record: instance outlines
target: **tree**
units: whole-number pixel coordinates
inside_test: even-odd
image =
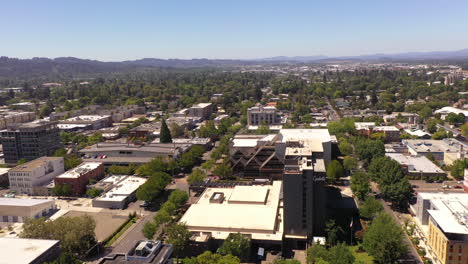
[[[270,133],[270,129],[269,127],[265,125],[260,125],[262,126],[259,126],[256,132],[256,134],[261,135],[269,134]]]
[[[168,198],[168,201],[173,203],[178,207],[179,207],[185,204],[189,198],[187,193],[184,191],[179,190],[176,190],[172,191]]]
[[[364,201],[364,202],[359,209],[359,210],[361,217],[371,220],[375,218],[379,213],[383,211],[383,206],[378,200],[371,196],[368,196]]]
[[[147,202],[151,202],[158,198],[159,196],[167,185],[171,181],[171,177],[169,174],[162,172],[157,172],[152,175],[149,178],[144,184],[139,187],[136,193],[137,199],[139,200],[143,200]]]
[[[447,121],[451,124],[456,124],[463,123],[465,121],[465,117],[462,113],[458,114],[453,113],[449,113],[445,119]]]
[[[149,240],[153,239],[154,235],[155,235],[157,226],[153,223],[149,221],[148,223],[147,221],[143,227],[142,232],[145,238],[149,239]]]
[[[432,116],[432,109],[428,106],[427,105],[425,106],[418,112],[419,116],[423,119],[426,119]]]
[[[47,239],[60,240],[61,249],[66,252],[82,255],[93,245],[96,243],[94,231],[96,225],[94,220],[88,215],[73,217],[62,217],[51,221],[44,218],[34,219],[27,219],[23,226],[23,231],[20,233],[20,237],[24,238],[41,239]]]
[[[468,169],[468,159],[464,158],[466,159],[461,159],[455,160],[451,166],[450,167],[450,173],[454,178],[458,180],[462,180],[464,176],[464,170],[467,169]]]
[[[232,255],[238,257],[242,260],[246,260],[250,253],[250,244],[251,242],[249,237],[245,235],[238,233],[236,234],[231,232],[218,250],[219,253],[223,255]]]
[[[462,134],[464,137],[468,137],[468,123],[464,123],[466,124],[463,124],[460,128],[462,132]]]
[[[343,243],[339,243],[331,248],[330,247],[329,254],[328,253],[329,258],[327,261],[331,264],[353,264],[355,260],[355,258],[349,247],[347,246]]]
[[[233,172],[231,167],[227,165],[223,164],[219,164],[221,165],[216,166],[214,170],[213,171],[214,174],[218,176],[222,179],[233,179]]]
[[[357,159],[351,156],[345,156],[343,161],[344,169],[349,170],[353,170],[357,168],[358,163]]]
[[[188,258],[183,259],[183,264],[239,264],[240,262],[239,258],[236,257],[231,255],[221,256],[223,255],[213,253],[209,251],[205,251],[205,252],[196,257]]]
[[[188,175],[187,181],[190,185],[191,184],[198,182],[202,182],[207,176],[205,172],[201,169],[199,168],[195,168],[189,176]]]
[[[72,193],[72,187],[68,184],[56,184],[52,189],[52,193],[57,196],[70,196]]]
[[[51,262],[46,262],[43,264],[82,264],[83,262],[76,258],[73,254],[66,252],[62,252],[59,256],[58,258]]]
[[[94,188],[87,190],[87,192],[86,192],[89,197],[94,198],[99,196],[103,191],[102,189],[97,188]]]
[[[307,250],[307,263],[314,264],[320,263],[319,262],[320,260],[327,261],[329,258],[329,253],[325,246],[324,245],[316,244],[315,244]]]
[[[340,139],[338,146],[339,150],[340,150],[341,154],[346,155],[351,155],[353,151],[352,145],[347,141],[344,139]]]
[[[213,121],[212,120],[208,120],[205,124],[201,126],[198,132],[198,136],[204,138],[217,138],[219,134]]]
[[[172,142],[172,138],[171,133],[167,125],[165,120],[163,118],[161,122],[160,137],[160,142],[163,143],[170,143]]]
[[[394,222],[391,216],[385,213],[380,213],[374,220],[364,235],[363,242],[363,247],[370,255],[374,257],[374,262],[382,264],[388,264],[397,263],[400,258],[407,252],[407,247],[403,240],[403,232],[400,226]]]
[[[344,233],[343,229],[338,225],[336,223],[334,220],[328,220],[326,224],[325,230],[327,234],[327,243],[330,245],[336,245]]]
[[[327,176],[327,181],[330,183],[335,183],[339,178],[344,176],[344,170],[342,166],[339,161],[335,160],[332,160],[329,164],[327,168],[326,174]]]
[[[182,137],[184,135],[184,131],[183,127],[182,127],[175,122],[174,122],[170,124],[170,132],[172,137],[177,138]]]
[[[351,189],[354,194],[358,199],[363,200],[365,199],[370,192],[371,191],[370,186],[370,180],[367,174],[363,171],[359,170],[354,173],[351,178]]]
[[[373,158],[378,157],[384,156],[385,152],[385,147],[383,142],[379,140],[363,139],[359,139],[355,145],[355,149],[357,154],[360,158],[361,160],[365,160],[369,163]]]
[[[181,255],[188,243],[191,233],[183,223],[178,223],[171,226],[166,230],[167,236],[167,243],[173,245],[174,251],[175,256],[180,257]]]

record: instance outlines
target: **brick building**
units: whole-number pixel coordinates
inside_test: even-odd
[[[90,179],[94,179],[99,180],[104,174],[104,164],[99,162],[84,162],[78,166],[56,177],[54,181],[56,185],[60,184],[62,185],[66,184],[71,186],[73,191],[73,195],[79,196],[83,195],[86,191],[86,186],[89,182]]]

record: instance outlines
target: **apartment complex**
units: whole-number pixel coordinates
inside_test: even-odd
[[[417,218],[422,225],[430,247],[437,258],[436,263],[447,264],[464,264],[468,263],[468,194],[462,193],[419,193],[417,199],[417,203],[411,207]]]
[[[277,125],[281,124],[281,118],[278,111],[276,107],[270,106],[255,106],[257,107],[252,107],[247,110],[247,118],[248,124],[249,126],[256,125]]]
[[[55,185],[62,185],[66,184],[71,186],[74,195],[77,196],[83,195],[86,191],[86,186],[89,182],[89,180],[94,179],[99,180],[104,174],[104,164],[100,162],[84,162],[78,166],[56,177],[54,181]]]
[[[18,193],[23,193],[32,195],[38,192],[37,188],[49,183],[58,175],[64,172],[64,159],[61,157],[43,157],[36,159],[15,167],[11,169],[8,173],[10,188]]]
[[[189,116],[196,117],[198,117],[205,120],[209,118],[213,111],[213,104],[211,103],[198,103],[200,104],[193,105],[193,106],[189,108]]]
[[[56,122],[50,122],[42,120],[38,120],[29,123],[15,124],[9,126],[8,129],[0,131],[1,138],[5,159],[5,163],[10,164],[16,164],[21,159],[32,160],[44,156],[49,156],[54,154],[54,152],[62,146],[60,142],[59,132]]]

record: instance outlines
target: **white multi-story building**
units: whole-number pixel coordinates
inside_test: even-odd
[[[256,125],[277,125],[281,124],[281,117],[279,116],[277,108],[272,106],[259,106],[255,107],[252,107],[248,109],[248,124],[249,126]]]
[[[23,193],[32,195],[35,194],[35,187],[39,187],[44,185],[50,182],[58,175],[62,174],[64,171],[64,159],[61,157],[42,157],[31,161],[17,166],[11,169],[8,173],[9,180],[10,184],[10,189],[15,191],[18,193]]]

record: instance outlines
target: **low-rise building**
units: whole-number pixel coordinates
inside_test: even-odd
[[[418,129],[404,129],[404,132],[413,137],[416,137],[422,139],[430,139],[431,137],[432,136],[428,133],[423,131],[424,130]]]
[[[8,173],[10,169],[11,168],[0,168],[0,187],[7,188],[9,186],[9,182]]]
[[[447,106],[437,110],[433,113],[438,114],[442,115],[441,116],[441,119],[445,120],[445,119],[450,113],[459,114],[463,114],[465,117],[465,122],[468,122],[468,110],[459,109],[454,107]]]
[[[375,126],[376,128],[375,122],[355,122],[355,125],[356,131],[363,135],[368,136],[372,133],[372,129],[373,130]]]
[[[211,103],[198,103],[200,104],[193,105],[193,106],[189,108],[189,116],[198,117],[203,119],[204,120],[209,119],[209,118],[213,111],[213,104]]]
[[[54,200],[40,199],[33,199],[11,198],[0,198],[0,222],[23,222],[27,219],[31,219],[43,217],[48,216],[56,210],[55,202]]]
[[[408,176],[414,179],[430,179],[445,178],[447,174],[426,157],[424,156],[405,155],[401,153],[386,153],[386,156],[398,162]]]
[[[116,209],[124,209],[127,205],[127,204],[135,199],[135,195],[137,190],[141,185],[145,183],[147,179],[141,177],[125,175],[113,175],[106,178],[101,181],[109,185],[108,190],[104,192],[98,197],[94,198],[92,201],[92,206],[95,207],[107,208]]]
[[[398,128],[394,126],[377,126],[373,128],[372,132],[375,133],[381,133],[385,134],[386,138],[386,141],[393,142],[401,141],[400,140],[400,132]]]
[[[402,143],[407,146],[408,152],[412,155],[422,155],[426,156],[431,155],[435,160],[443,162],[447,165],[451,165],[455,160],[465,158],[468,153],[468,145],[465,143],[455,139],[451,138],[447,138],[442,140],[428,140],[422,139],[406,140],[402,140]]]
[[[54,181],[56,185],[68,185],[72,187],[73,194],[77,196],[83,195],[86,191],[86,186],[89,182],[89,180],[93,179],[97,180],[101,178],[104,174],[104,164],[100,162],[84,162],[78,166],[56,177]]]
[[[240,233],[249,235],[253,241],[262,243],[281,244],[283,237],[283,209],[281,206],[281,200],[282,181],[275,181],[272,185],[256,186],[236,186],[232,188],[209,188],[205,189],[197,203],[191,205],[190,207],[180,220],[180,222],[185,224],[192,233],[192,239],[198,242],[208,242],[209,239],[222,240],[226,239],[230,233]]]
[[[79,116],[73,117],[59,122],[58,127],[61,130],[65,131],[88,130],[97,130],[106,127],[110,126],[112,123],[112,117],[109,115],[81,115]]]
[[[59,256],[60,252],[60,241],[56,240],[33,239],[17,238],[12,238],[0,237],[0,255],[2,256],[0,261],[1,263],[22,264],[40,264],[44,263],[48,261],[52,261]]]
[[[463,264],[468,263],[468,194],[464,193],[418,193],[417,199],[417,203],[411,206],[411,209],[416,216],[417,220],[422,226],[429,246],[436,257],[436,263],[449,264]]]
[[[83,154],[84,161],[91,162],[103,162],[106,166],[115,165],[143,164],[148,162],[157,157],[161,157],[178,158],[183,153],[189,150],[192,145],[191,144],[165,143],[147,143],[143,144],[117,143],[103,142],[85,148],[79,151],[79,152]]]
[[[9,181],[10,185],[10,189],[15,191],[19,193],[23,193],[32,195],[37,193],[39,191],[35,188],[39,188],[53,180],[57,176],[64,172],[64,157],[42,157],[32,161],[19,165],[11,169],[8,173]]]
[[[119,253],[104,257],[97,264],[137,264],[144,263],[167,264],[172,264],[172,260],[170,258],[173,252],[173,246],[169,244],[165,244],[161,241],[144,240],[140,240],[126,253]]]

